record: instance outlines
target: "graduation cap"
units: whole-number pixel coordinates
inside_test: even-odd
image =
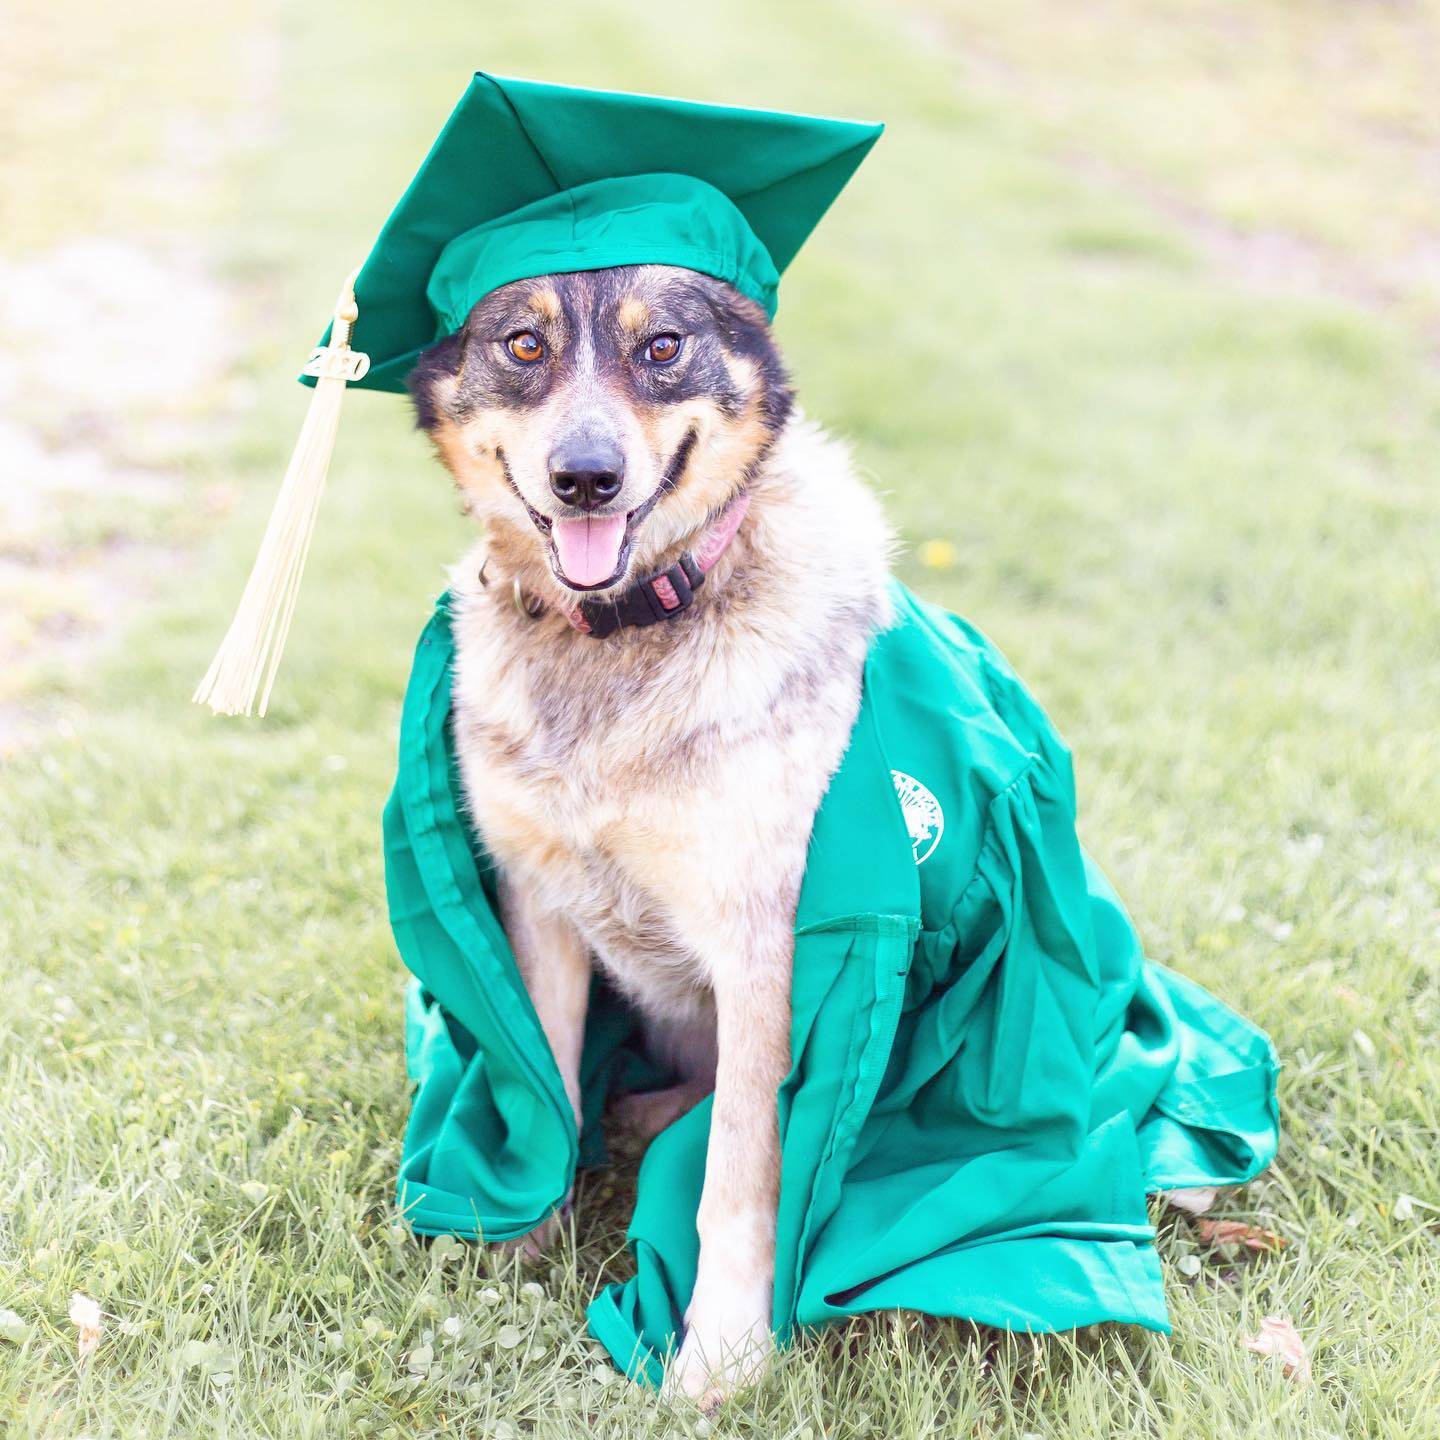
[[[475,303],[501,285],[532,276],[646,263],[681,266],[722,279],[774,315],[780,275],[878,138],[882,125],[506,79],[477,73],[335,308],[333,320],[300,377],[316,391],[234,622],[194,698],[221,713],[265,713],[295,603],[347,385],[398,392],[423,349],[460,328]]]

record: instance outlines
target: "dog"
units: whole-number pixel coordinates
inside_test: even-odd
[[[801,415],[764,310],[725,283],[683,268],[644,264],[511,282],[477,302],[461,328],[423,353],[409,380],[418,419],[484,535],[453,576],[454,738],[468,811],[500,873],[501,918],[579,1122],[579,1063],[593,965],[598,965],[644,1018],[651,1041],[683,1077],[673,1090],[628,1099],[627,1120],[652,1134],[714,1090],[699,1226],[699,1269],[680,1347],[667,1366],[666,1389],[709,1407],[759,1375],[769,1354],[780,1146],[775,1095],[791,1064],[790,1003],[794,917],[814,816],[843,754],[860,705],[863,665],[872,637],[886,625],[889,530],[843,446]],[[635,584],[656,576],[664,619],[606,630]],[[540,1249],[556,1229],[553,1218],[527,1244]]]

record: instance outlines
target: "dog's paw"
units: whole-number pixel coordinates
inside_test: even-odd
[[[770,1326],[770,1298],[768,1293],[747,1297],[733,1292],[713,1302],[694,1301],[686,1318],[686,1337],[667,1369],[663,1393],[672,1400],[684,1397],[708,1415],[730,1396],[759,1382],[775,1349]]]
[[[530,1232],[511,1240],[493,1243],[491,1247],[497,1254],[507,1257],[518,1255],[527,1259],[536,1259],[548,1252],[563,1233],[567,1218],[572,1210],[572,1197],[568,1196],[562,1205]]]
[[[648,1142],[691,1109],[709,1093],[710,1087],[690,1082],[686,1082],[661,1090],[634,1093],[623,1096],[615,1104],[615,1118],[623,1131],[638,1140]]]
[[[552,1247],[561,1233],[562,1223],[558,1215],[553,1215],[527,1234],[508,1241],[497,1242],[492,1247],[497,1254],[507,1257],[518,1255],[527,1259],[538,1259]]]
[[[710,1414],[732,1395],[755,1384],[761,1379],[775,1348],[767,1321],[760,1321],[738,1335],[705,1334],[693,1326],[688,1328],[685,1339],[666,1373],[664,1393],[671,1401],[682,1397],[698,1406],[702,1413]]]

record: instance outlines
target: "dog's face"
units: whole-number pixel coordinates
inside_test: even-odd
[[[682,268],[648,265],[552,275],[505,285],[477,303],[460,331],[435,344],[418,362],[409,381],[420,425],[425,429],[509,568],[533,578],[540,567],[565,592],[605,592],[622,588],[666,549],[692,534],[744,484],[787,417],[792,397],[763,310],[724,283]]]

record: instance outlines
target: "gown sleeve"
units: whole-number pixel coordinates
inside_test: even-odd
[[[1162,1169],[1178,1164],[1182,1183],[1235,1183],[1267,1163],[1274,1151],[1273,1064],[1265,1038],[1196,987],[1145,962],[1134,928],[1078,842],[1069,772],[1062,753],[1058,766],[1039,756],[988,804],[973,872],[916,947],[883,1083],[846,1151],[837,1204],[805,1257],[797,1319],[810,1325],[859,1311],[900,1307],[1026,1331],[1054,1331],[1104,1320],[1169,1328],[1145,1199]],[[1213,1100],[1216,1078],[1240,1072],[1242,1081],[1219,1079],[1241,1102],[1208,1110],[1203,1142],[1192,1142],[1190,1123],[1174,1118],[1175,1100]],[[1204,997],[1205,1023],[1196,1028],[1195,996]]]

